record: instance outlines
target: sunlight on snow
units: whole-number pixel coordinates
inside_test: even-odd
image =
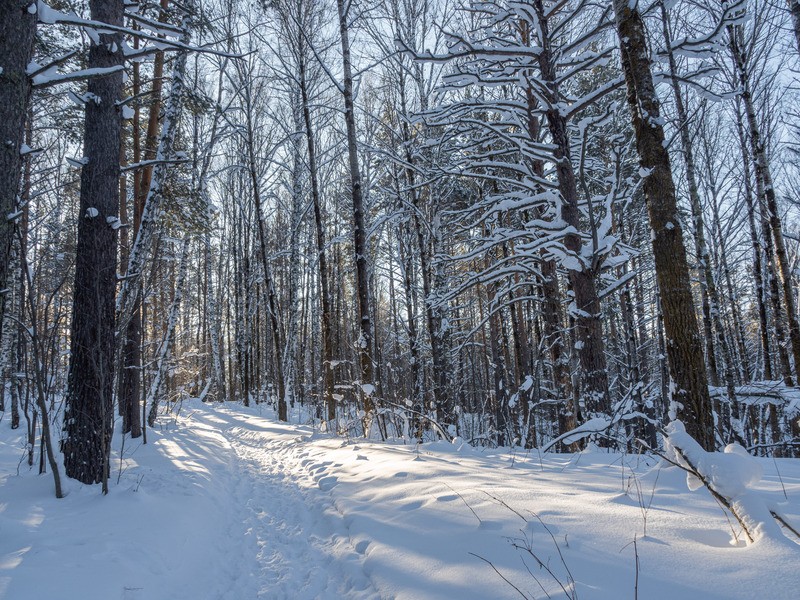
[[[25,554],[31,550],[31,546],[28,546],[16,551],[5,555],[0,560],[0,570],[8,570],[16,568],[22,561]]]
[[[166,439],[161,439],[157,444],[164,449],[165,456],[177,467],[182,470],[205,475],[210,475],[209,470],[190,457],[188,453],[183,450],[176,442]]]

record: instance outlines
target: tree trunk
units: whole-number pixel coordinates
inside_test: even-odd
[[[800,50],[800,2],[797,0],[787,0],[788,7],[791,15],[795,39],[799,52]]]
[[[353,212],[353,235],[359,320],[359,336],[356,344],[360,369],[360,394],[363,398],[363,409],[366,415],[365,425],[374,407],[372,395],[378,386],[374,378],[374,369],[372,353],[372,329],[367,260],[367,248],[362,185],[358,156],[353,87],[353,81],[349,39],[348,10],[351,5],[343,0],[337,0],[340,39],[342,52],[343,84],[342,89],[347,137],[347,144]]]
[[[449,364],[447,352],[447,329],[444,311],[434,298],[432,282],[432,268],[430,256],[430,245],[425,235],[425,230],[420,217],[422,208],[417,187],[414,166],[414,158],[411,152],[411,134],[408,118],[402,118],[402,134],[405,151],[406,169],[406,176],[412,208],[411,216],[418,249],[425,307],[426,321],[431,347],[431,356],[433,364],[433,394],[438,419],[445,425],[455,425],[456,420],[450,395],[448,376],[451,370]],[[409,114],[405,90],[404,76],[399,89],[400,97],[400,108],[403,115]]]
[[[123,419],[123,433],[129,432],[134,439],[142,435],[142,424],[140,407],[142,387],[142,364],[141,349],[143,332],[141,314],[141,282],[137,282],[134,301],[129,319],[126,326],[121,356],[121,366],[118,403]],[[145,144],[144,161],[151,161],[156,158],[158,146],[158,127],[163,83],[164,51],[157,51],[154,60],[152,85]],[[137,239],[144,208],[152,180],[153,166],[149,165],[135,173],[132,238]],[[137,105],[134,122],[134,162],[138,163],[142,159],[139,147],[139,109]],[[159,22],[166,22],[166,9],[170,0],[160,0]],[[139,64],[134,63],[134,96],[139,94]],[[138,48],[138,38],[134,41]]]
[[[311,190],[313,206],[321,301],[320,325],[322,348],[322,384],[323,400],[327,408],[327,419],[332,422],[336,417],[336,405],[334,397],[333,346],[331,333],[332,307],[328,274],[326,240],[322,213],[315,139],[310,112],[305,62],[302,56],[299,62],[300,85],[301,97],[311,183]]]
[[[774,243],[774,250],[781,276],[783,296],[795,369],[800,369],[800,324],[798,320],[792,285],[792,270],[788,257],[782,231],[782,224],[778,208],[769,162],[754,107],[746,56],[737,37],[737,28],[730,26],[728,30],[731,50],[741,91],[740,95],[744,109],[750,136],[750,144],[755,170],[759,198],[765,201]]]
[[[624,0],[613,0],[623,68],[628,89],[627,96],[634,128],[641,167],[645,170],[644,187],[651,228],[657,282],[660,294],[670,374],[673,386],[672,399],[677,409],[674,414],[686,421],[687,430],[707,451],[715,448],[712,412],[705,366],[690,285],[689,270],[679,218],[674,184],[652,76],[644,24],[636,5]]]
[[[88,82],[88,92],[98,100],[86,102],[84,149],[86,161],[82,169],[71,335],[71,353],[64,423],[65,434],[62,444],[67,475],[87,484],[103,482],[106,493],[113,414],[112,400],[115,338],[115,306],[117,243],[116,232],[106,220],[118,216],[119,157],[122,119],[117,105],[122,93],[122,70],[110,74],[93,78]],[[122,36],[118,34],[100,34],[101,44],[90,46],[88,68],[112,68],[122,65]],[[91,19],[122,27],[124,0],[90,0]]]
[[[164,335],[156,364],[155,374],[149,390],[145,404],[150,406],[147,422],[149,427],[153,427],[157,418],[160,398],[160,393],[171,356],[174,343],[174,333],[182,300],[187,271],[190,242],[188,234],[183,240],[179,267],[173,299],[169,309],[167,327]]]
[[[25,71],[32,59],[36,28],[36,15],[29,12],[30,0],[3,0],[0,4],[0,75],[0,291],[0,331],[3,323],[5,298],[9,297],[9,263],[14,231],[14,220],[6,217],[16,211],[23,160],[22,148],[32,81]]]
[[[566,119],[559,108],[560,102],[557,85],[558,78],[550,44],[550,36],[542,0],[535,0],[534,6],[539,18],[541,30],[542,50],[537,57],[543,80],[547,82],[551,103],[545,113],[553,145],[559,189],[562,196],[561,218],[572,231],[564,235],[564,244],[575,264],[566,267],[574,298],[572,313],[575,319],[576,331],[576,348],[581,370],[580,396],[588,416],[599,414],[610,414],[611,406],[608,385],[608,378],[600,310],[600,301],[596,290],[594,270],[591,259],[586,261],[582,255],[582,242],[577,232],[581,230],[577,184],[570,154],[570,141]]]

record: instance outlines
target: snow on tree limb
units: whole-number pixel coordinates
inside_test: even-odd
[[[704,485],[714,498],[732,514],[743,529],[750,544],[766,540],[792,547],[797,547],[784,535],[779,523],[797,536],[797,529],[790,524],[778,503],[767,498],[752,488],[761,480],[763,474],[760,464],[737,443],[730,444],[721,452],[707,452],[686,431],[684,424],[679,420],[675,420],[666,427],[664,440],[669,455],[660,455],[670,463],[683,469],[687,474],[687,486],[693,491]]]

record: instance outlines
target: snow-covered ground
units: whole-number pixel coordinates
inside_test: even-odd
[[[683,471],[643,457],[588,452],[573,456],[474,449],[462,444],[433,443],[422,446],[344,440],[316,433],[308,427],[276,423],[268,409],[193,403],[184,404],[179,417],[164,418],[145,446],[127,440],[122,462],[116,454],[110,496],[70,480],[67,498],[55,500],[50,476],[38,476],[22,462],[21,435],[0,423],[0,598],[7,600],[296,599],[431,599],[570,598],[613,600],[636,597],[644,599],[797,599],[800,586],[800,547],[764,539],[750,546],[730,542],[737,530],[705,489],[689,492]],[[754,487],[782,503],[781,512],[800,524],[800,460],[760,459],[765,477]]]

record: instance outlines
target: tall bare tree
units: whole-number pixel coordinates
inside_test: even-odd
[[[678,212],[675,189],[669,156],[665,144],[665,133],[660,118],[660,108],[653,81],[645,27],[637,3],[626,0],[614,0],[617,31],[620,42],[622,65],[628,89],[627,97],[635,132],[638,152],[644,175],[644,192],[648,207],[656,274],[661,302],[673,398],[677,410],[675,414],[686,421],[687,431],[707,450],[714,450],[715,442],[711,405],[701,339],[691,292],[688,262]]]

